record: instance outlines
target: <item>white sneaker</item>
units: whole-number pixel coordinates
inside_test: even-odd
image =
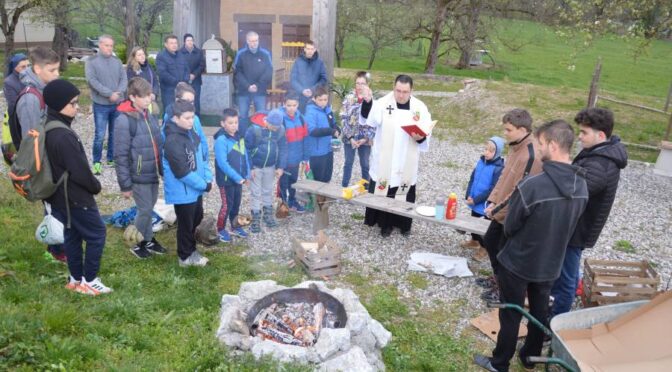
[[[81,281],[80,280],[76,280],[74,277],[70,276],[69,277],[68,283],[65,286],[65,288],[72,291],[76,291],[77,288],[81,285]]]
[[[206,265],[209,261],[206,257],[202,256],[198,251],[194,251],[190,256],[183,260],[179,258],[179,266],[182,267],[194,266],[198,266],[202,267]]]
[[[84,277],[80,285],[76,291],[80,293],[96,296],[96,295],[109,293],[113,291],[112,288],[108,287],[102,283],[101,279],[97,277],[89,283]]]

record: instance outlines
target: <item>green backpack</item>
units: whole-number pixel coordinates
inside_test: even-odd
[[[59,128],[72,129],[63,123],[58,121],[51,121],[43,125],[39,125],[36,129],[31,129],[21,141],[20,148],[11,167],[9,174],[11,181],[16,192],[29,201],[45,200],[54,194],[61,183],[65,182],[65,187],[66,207],[68,210],[68,228],[69,226],[69,208],[67,194],[67,185],[68,171],[64,173],[57,182],[53,182],[52,172],[46,150],[46,145],[45,141],[47,132],[53,129]]]

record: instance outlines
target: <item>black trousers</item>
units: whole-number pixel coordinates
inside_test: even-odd
[[[412,218],[405,217],[382,211],[370,208],[366,208],[364,223],[369,226],[374,226],[377,224],[381,229],[398,227],[402,232],[406,232],[410,231],[412,224]],[[416,186],[412,185],[409,189],[406,195],[406,201],[408,202],[415,203],[416,197]],[[390,198],[394,198],[399,188],[399,187],[388,188],[387,197]],[[374,193],[376,182],[371,179],[368,189],[369,193]]]
[[[329,183],[332,177],[333,169],[333,152],[330,152],[324,155],[318,156],[311,156],[309,160],[311,170],[313,174],[314,180],[322,182]]]
[[[472,233],[471,235],[473,240],[477,241],[482,246],[484,246],[484,238],[482,235],[474,234]],[[484,218],[488,220],[491,220],[485,216],[478,213],[472,210],[471,212],[471,216],[474,217],[480,218]]]
[[[67,210],[52,207],[52,215],[64,224],[64,242],[63,246],[67,259],[68,268],[72,277],[76,280],[84,278],[88,281],[93,281],[98,275],[106,239],[106,226],[102,220],[97,207],[89,208],[70,208],[71,228],[67,228]],[[83,248],[83,242],[86,242],[86,249]]]
[[[195,234],[196,228],[201,222],[203,218],[203,209],[202,196],[199,196],[196,202],[187,204],[175,204],[174,206],[177,219],[177,253],[179,258],[183,260],[189,257],[196,249],[196,245]]]
[[[494,220],[492,220],[483,238],[482,245],[486,248],[493,270],[494,275],[498,275],[499,263],[497,259],[497,255],[503,247],[507,240],[504,234],[503,225]]]
[[[528,297],[530,314],[543,323],[546,323],[550,291],[553,285],[553,281],[541,282],[531,282],[519,277],[501,265],[497,276],[500,294],[500,302],[515,304],[523,307],[526,293]],[[499,371],[508,371],[509,363],[515,352],[522,314],[515,310],[499,309],[500,331],[497,338],[497,343],[491,361],[492,365]],[[530,321],[527,328],[528,332],[524,344],[519,353],[520,358],[524,360],[530,356],[540,356],[543,344],[544,333]]]

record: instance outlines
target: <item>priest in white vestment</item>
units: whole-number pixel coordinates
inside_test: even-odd
[[[371,151],[369,175],[371,179],[368,192],[392,198],[405,196],[405,201],[414,203],[416,198],[416,186],[418,171],[419,153],[428,151],[429,143],[429,138],[416,134],[410,135],[400,127],[407,125],[423,123],[427,124],[431,123],[431,116],[423,102],[412,96],[413,80],[409,75],[399,75],[395,80],[393,91],[372,103],[366,119],[367,124],[377,129],[376,130]],[[367,208],[365,218],[365,224],[372,226],[377,224],[381,229],[381,235],[387,238],[392,232],[394,227],[400,228],[402,234],[406,236],[410,234],[412,219],[382,211]],[[363,104],[362,113],[366,111]]]

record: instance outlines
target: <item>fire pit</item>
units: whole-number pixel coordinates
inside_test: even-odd
[[[321,292],[314,284],[308,289],[302,288],[285,289],[268,295],[257,302],[247,313],[247,324],[252,336],[260,335],[265,339],[291,345],[308,347],[315,344],[322,328],[343,328],[348,320],[343,305],[331,295]]]
[[[223,295],[220,317],[220,326],[217,332],[218,339],[232,350],[249,351],[257,358],[268,355],[283,362],[313,363],[318,369],[327,371],[336,370],[369,371],[384,370],[381,350],[389,342],[391,335],[380,323],[371,317],[354,292],[342,288],[330,289],[322,282],[305,282],[291,288],[278,285],[273,281],[243,282],[238,295]]]

